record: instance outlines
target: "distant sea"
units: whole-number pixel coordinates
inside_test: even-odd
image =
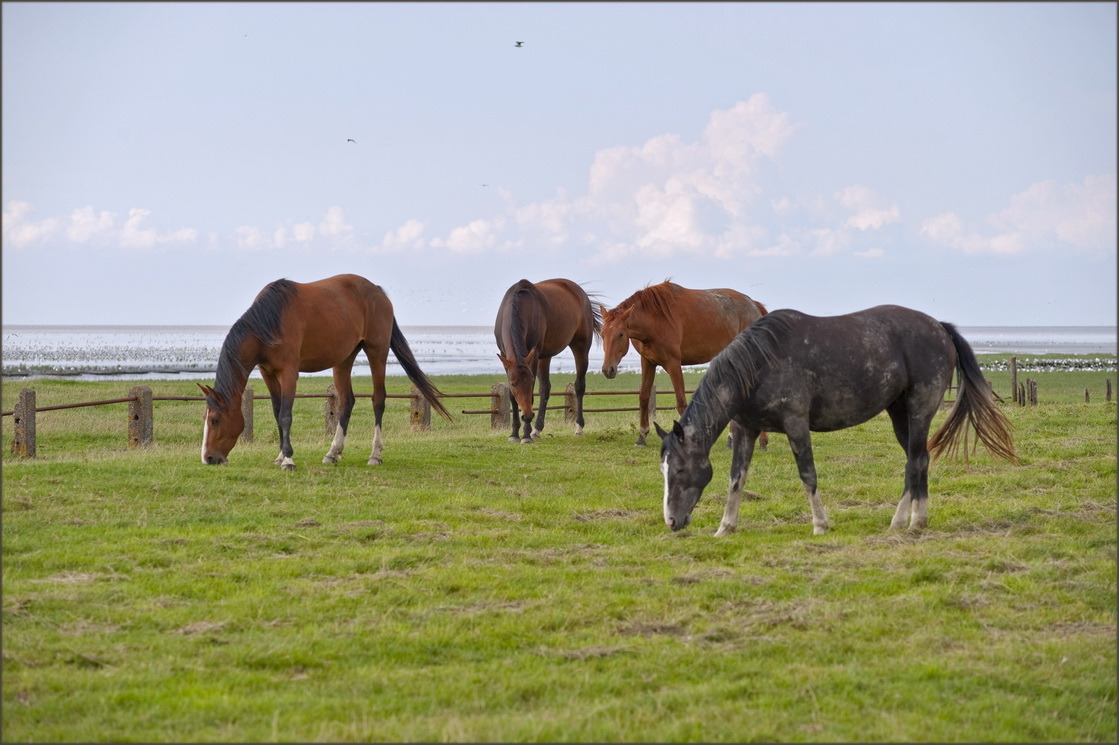
[[[81,379],[159,379],[212,376],[228,326],[89,326],[3,325],[2,330],[2,361],[4,377],[66,376]],[[978,354],[993,353],[1022,356],[1052,354],[1101,355],[1107,368],[1114,368],[1118,334],[1115,326],[1013,327],[982,326],[974,327],[958,327]],[[430,375],[504,375],[490,326],[412,326],[401,327],[421,368]],[[574,360],[569,350],[553,359],[552,372],[574,372]],[[597,372],[602,364],[602,345],[594,345],[591,351],[590,371]],[[623,370],[640,370],[639,356],[632,349],[622,362]],[[404,375],[390,352],[388,375]],[[360,354],[354,374],[366,375],[369,368]],[[330,375],[329,370],[311,375]]]

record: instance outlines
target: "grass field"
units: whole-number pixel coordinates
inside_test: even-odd
[[[885,414],[850,430],[814,435],[817,470],[833,530],[816,537],[787,440],[776,434],[751,468],[737,535],[714,539],[725,497],[730,452],[718,444],[712,454],[715,475],[687,530],[672,534],[663,524],[657,440],[634,448],[636,413],[589,414],[586,434],[577,438],[553,411],[541,443],[514,446],[482,416],[435,417],[430,432],[411,431],[406,400],[389,400],[383,467],[366,467],[373,430],[369,400],[359,401],[342,463],[320,465],[327,447],[321,399],[297,400],[294,429],[296,472],[271,465],[279,445],[267,401],[256,403],[256,441],[236,446],[224,468],[200,464],[201,403],[156,402],[154,446],[130,450],[124,404],[40,413],[37,459],[3,458],[3,741],[807,741],[1110,742],[1116,741],[1116,406],[1104,401],[1104,382],[1113,372],[1038,372],[1039,407],[1002,407],[1012,422],[1021,464],[997,463],[981,449],[965,461],[940,461],[930,471],[930,528],[919,535],[886,531],[901,490],[904,461]],[[37,380],[4,384],[2,409],[10,411],[22,385],[36,388],[39,406],[125,396],[130,383]],[[444,392],[485,392],[498,377],[437,377]],[[635,390],[638,376],[593,377],[590,390]],[[151,381],[155,395],[195,395],[194,381]],[[633,397],[588,398],[588,408],[632,405]],[[1009,372],[990,372],[995,390],[1009,397]],[[486,408],[486,399],[452,399],[451,410]],[[300,392],[322,392],[329,378],[304,378]],[[407,393],[408,381],[393,377],[390,393]],[[11,417],[3,419],[5,456],[11,440]]]

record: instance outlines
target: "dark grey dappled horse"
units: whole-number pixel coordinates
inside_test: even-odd
[[[971,348],[952,325],[905,307],[885,305],[845,315],[820,318],[789,309],[774,310],[745,329],[713,361],[680,419],[669,433],[656,426],[662,439],[661,467],[665,482],[664,519],[673,531],[688,526],[693,508],[713,475],[708,452],[724,428],[730,423],[733,451],[728,500],[717,536],[736,530],[742,490],[756,440],[762,431],[781,432],[788,437],[813,514],[814,533],[823,534],[829,527],[818,489],[809,431],[833,431],[855,426],[885,410],[891,418],[896,438],[907,455],[904,490],[890,527],[917,530],[927,527],[928,469],[930,458],[955,451],[960,437],[970,425],[992,454],[1016,462],[1009,422],[997,408]],[[945,422],[929,441],[928,431],[956,368],[961,372],[957,399]]]

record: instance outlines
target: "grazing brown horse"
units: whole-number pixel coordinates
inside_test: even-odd
[[[290,431],[298,374],[333,368],[334,385],[342,405],[334,440],[322,463],[335,463],[340,459],[355,398],[351,382],[351,370],[358,352],[364,350],[372,371],[375,431],[369,465],[382,464],[382,419],[386,398],[385,383],[387,355],[390,348],[412,383],[444,418],[452,418],[437,397],[443,395],[420,369],[394,317],[392,304],[381,288],[358,275],[344,274],[306,284],[280,279],[267,285],[228,333],[219,356],[214,387],[201,386],[207,405],[201,458],[205,464],[223,464],[245,426],[240,401],[251,371],[258,365],[271,397],[273,410],[279,429],[280,453],[274,462],[286,470],[295,469]]]
[[[641,359],[642,376],[639,395],[640,415],[637,445],[645,445],[650,426],[648,408],[657,366],[661,366],[669,375],[675,392],[677,413],[683,414],[686,404],[682,366],[709,362],[733,340],[736,335],[767,312],[764,306],[745,295],[732,289],[693,290],[666,281],[638,291],[611,310],[603,309],[603,330],[604,358],[602,373],[610,380],[617,374],[619,361],[628,353],[631,340]],[[762,448],[768,440],[763,433]]]
[[[600,306],[576,283],[568,279],[556,278],[533,283],[523,279],[512,285],[505,294],[498,310],[494,330],[497,346],[510,383],[513,409],[519,407],[524,429],[520,436],[517,416],[513,416],[511,442],[530,443],[539,438],[545,423],[546,409],[550,392],[550,366],[552,357],[567,348],[572,350],[576,367],[575,389],[577,404],[575,434],[581,434],[584,428],[583,405],[586,372],[589,366],[589,350],[594,337],[600,334],[602,325]],[[534,427],[533,388],[539,377],[539,405]]]

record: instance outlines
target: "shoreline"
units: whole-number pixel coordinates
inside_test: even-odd
[[[88,382],[100,380],[188,380],[196,378],[208,379],[216,375],[216,368],[167,368],[152,366],[118,366],[111,367],[61,368],[47,366],[39,367],[17,367],[3,370],[0,379],[4,380],[65,379]],[[1115,371],[1119,366],[1119,357],[1114,353],[1069,353],[1053,352],[1040,354],[975,351],[983,371],[1004,371],[1009,369],[1009,358],[1017,357],[1017,369],[1022,372],[1071,371]],[[428,372],[429,377],[504,377],[504,370],[496,369],[491,372]],[[390,361],[388,377],[405,377],[404,372]],[[301,373],[300,377],[329,377],[332,373],[328,370],[312,373]],[[686,366],[684,372],[704,372],[706,365]],[[640,367],[626,365],[619,373],[640,373]],[[354,376],[361,377],[361,365],[355,363]],[[568,370],[554,369],[553,375],[571,374]],[[260,379],[259,371],[254,370],[249,379]],[[588,374],[593,375],[599,372],[592,367]]]

